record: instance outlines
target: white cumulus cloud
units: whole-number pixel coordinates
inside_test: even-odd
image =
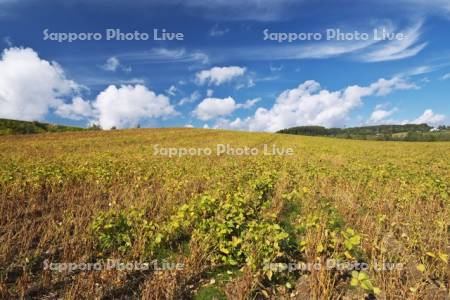
[[[51,62],[41,59],[35,51],[29,48],[10,48],[3,51],[0,61],[0,117],[25,120],[39,120],[43,119],[50,109],[55,108],[63,104],[63,98],[74,96],[80,87],[74,82],[67,79],[61,67],[55,62]]]
[[[50,112],[65,118],[78,120],[86,119],[93,123],[97,123],[107,130],[114,126],[120,128],[137,125],[142,120],[168,117],[177,114],[168,97],[164,95],[158,95],[141,84],[116,86],[112,84],[103,91],[92,101],[82,99],[79,92],[82,87],[73,81],[67,79],[62,68],[55,62],[49,62],[40,58],[36,52],[29,48],[11,48],[4,51],[0,60],[0,117],[24,120],[42,120]]]
[[[296,88],[285,91],[278,96],[274,105],[269,109],[260,107],[256,111],[254,115],[245,119],[238,118],[232,121],[222,119],[217,122],[216,127],[235,129],[241,129],[255,131],[276,131],[285,128],[303,125],[320,125],[330,127],[344,125],[348,118],[349,113],[355,108],[362,104],[362,98],[369,96],[383,96],[395,90],[417,88],[413,85],[409,84],[400,78],[395,77],[389,80],[380,79],[368,86],[363,87],[355,85],[338,91],[330,91],[321,88],[320,84],[316,81],[310,80],[301,84]]]
[[[123,85],[118,88],[112,84],[98,95],[96,99],[92,104],[96,111],[99,125],[103,128],[108,129],[114,126],[119,128],[123,128],[131,126],[135,126],[142,120],[159,118],[172,116],[176,114],[175,108],[171,105],[168,97],[164,95],[158,95],[143,85]]]
[[[387,109],[382,105],[377,105],[371,115],[370,118],[367,123],[372,125],[385,123],[390,121],[385,119],[393,115],[398,110],[397,108]]]
[[[235,111],[239,109],[248,109],[252,107],[262,99],[259,98],[249,99],[243,103],[237,103],[232,97],[228,97],[223,99],[217,98],[205,98],[196,108],[193,112],[194,116],[198,118],[199,120],[206,121],[214,119],[231,115]]]
[[[198,84],[203,84],[207,83],[211,84],[220,85],[237,77],[245,75],[246,68],[235,66],[230,66],[228,67],[214,67],[208,70],[199,71],[196,75],[196,80]]]
[[[235,100],[231,96],[223,99],[217,98],[205,98],[197,107],[194,111],[194,115],[199,119],[203,121],[207,121],[216,118],[220,116],[225,116],[229,115],[237,109]]]
[[[426,109],[421,116],[420,116],[410,123],[419,124],[425,123],[432,126],[442,125],[443,123],[446,119],[445,115],[439,114],[434,113],[431,109]]]
[[[71,103],[64,104],[58,107],[56,113],[63,117],[77,120],[85,118],[89,119],[91,123],[99,124],[103,129],[109,129],[113,127],[120,128],[134,127],[142,121],[173,116],[177,114],[168,97],[164,95],[158,95],[143,85],[138,84],[136,85],[123,85],[119,87],[111,85],[99,94],[94,101],[90,101],[84,100],[79,97],[74,99]]]
[[[86,118],[90,118],[94,116],[95,112],[90,102],[84,100],[80,97],[75,97],[71,103],[63,103],[58,106],[55,111],[56,114],[64,118],[76,120],[80,120]]]

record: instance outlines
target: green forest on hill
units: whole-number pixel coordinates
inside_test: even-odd
[[[313,136],[323,136],[352,139],[373,140],[382,140],[386,141],[390,140],[397,141],[450,141],[450,126],[441,126],[435,129],[427,124],[406,124],[404,125],[382,125],[346,128],[327,128],[320,126],[299,126],[281,130],[277,133]]]
[[[30,134],[50,132],[80,131],[85,130],[84,128],[62,125],[57,125],[35,121],[23,121],[7,119],[0,119],[0,135],[17,134]]]

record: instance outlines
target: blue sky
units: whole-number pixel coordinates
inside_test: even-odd
[[[399,123],[427,123],[435,125],[450,124],[450,3],[446,0],[398,0],[337,1],[289,0],[250,0],[245,2],[234,0],[187,1],[173,0],[148,2],[141,0],[122,1],[88,0],[53,1],[47,0],[0,0],[0,46],[3,52],[0,61],[0,117],[28,120],[37,120],[83,126],[99,124],[106,129],[113,127],[181,127],[186,126],[261,131],[273,131],[297,125],[319,125],[335,127]],[[63,42],[45,38],[44,29],[53,37],[66,33],[99,33],[103,36],[98,40]],[[106,40],[105,30],[110,28],[125,32],[149,33],[149,40]],[[154,29],[183,34],[183,40],[154,40]],[[283,34],[321,34],[321,38],[289,41],[276,41]],[[327,30],[348,33],[344,40],[327,39]],[[383,39],[374,40],[374,29],[388,33]],[[356,38],[356,33],[367,33],[368,39]],[[394,34],[403,34],[404,38],[389,39]]]

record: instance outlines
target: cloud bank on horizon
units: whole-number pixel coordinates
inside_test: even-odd
[[[85,126],[97,124],[106,129],[141,126],[162,127],[200,127],[271,132],[294,126],[315,125],[334,127],[385,124],[424,123],[434,126],[449,124],[450,66],[450,40],[443,38],[450,33],[450,6],[447,1],[402,0],[394,4],[383,1],[371,1],[351,8],[330,4],[332,16],[326,15],[314,1],[221,1],[155,1],[149,4],[134,0],[127,4],[114,2],[109,6],[100,0],[85,6],[89,15],[102,5],[106,19],[87,21],[74,15],[73,6],[53,5],[48,0],[23,2],[11,0],[0,2],[4,14],[0,15],[2,52],[0,60],[0,118],[36,120]],[[120,30],[150,32],[155,28],[182,33],[186,38],[181,41],[114,41],[97,40],[60,43],[42,39],[42,30],[50,28],[55,32],[103,32],[113,16]],[[59,17],[49,18],[45,27],[36,29],[36,6],[48,9],[49,15],[58,12]],[[117,17],[119,11],[135,14],[134,20]],[[289,42],[278,40],[285,34],[297,39]],[[65,16],[73,16],[73,22],[69,26],[64,21]],[[389,7],[381,15],[376,8],[381,5]],[[143,5],[152,10],[147,16],[141,11]],[[334,31],[339,33],[332,40],[325,37]],[[368,39],[357,36],[366,32]],[[412,13],[405,17],[404,10]],[[74,3],[84,0],[70,0]]]

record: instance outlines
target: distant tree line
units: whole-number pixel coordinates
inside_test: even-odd
[[[85,130],[85,129],[78,127],[73,126],[57,125],[39,122],[37,121],[23,121],[7,119],[0,119],[0,135],[15,134],[31,134],[49,132],[79,131]]]
[[[327,128],[320,126],[299,126],[281,130],[277,133],[313,136],[325,136],[341,138],[373,140],[387,140],[410,141],[446,141],[450,140],[450,126],[439,126],[436,131],[432,131],[433,127],[426,124],[407,124],[403,125],[382,125],[346,128]]]

